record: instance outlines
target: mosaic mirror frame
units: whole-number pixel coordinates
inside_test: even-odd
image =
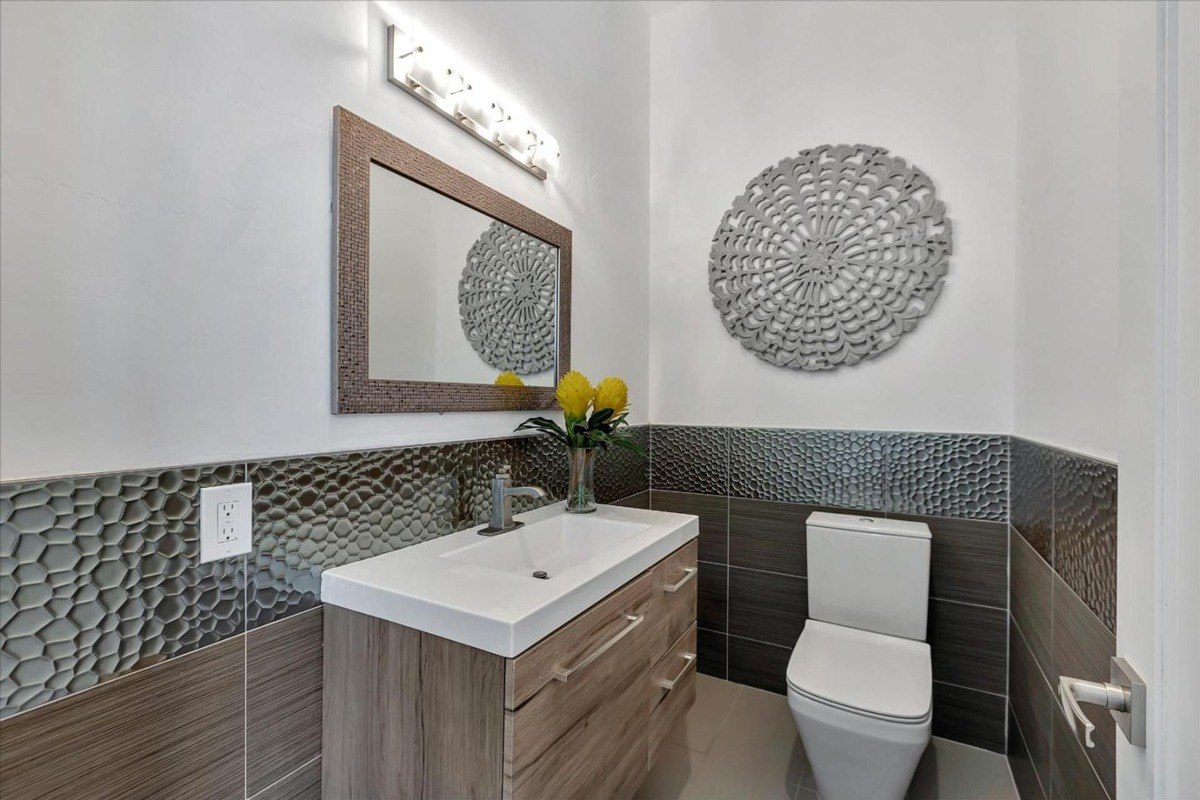
[[[555,387],[515,387],[484,384],[370,378],[368,355],[369,217],[370,169],[372,162],[558,248],[559,256],[557,326],[558,334],[555,382],[570,369],[570,329],[572,241],[571,231],[339,106],[334,108],[335,178],[334,195],[335,242],[334,363],[334,412],[341,414],[552,409]]]

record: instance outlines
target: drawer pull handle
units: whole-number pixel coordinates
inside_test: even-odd
[[[644,621],[644,614],[635,616],[626,613],[623,618],[629,622],[625,627],[573,667],[569,668],[555,667],[551,670],[553,678],[566,683],[575,672],[586,667],[602,656]]]
[[[673,680],[661,679],[658,682],[659,686],[669,691],[673,690],[676,686],[696,664],[696,654],[692,653],[685,653],[681,655],[685,660],[685,664],[678,674]]]
[[[689,581],[696,576],[698,569],[695,567],[689,567],[684,569],[685,573],[685,577],[675,584],[665,584],[663,588],[664,592],[669,593],[673,593],[678,591]]]

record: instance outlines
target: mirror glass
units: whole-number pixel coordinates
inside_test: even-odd
[[[554,386],[558,348],[559,249],[375,163],[370,163],[368,372],[371,379],[491,384],[500,372],[513,371],[529,386]]]

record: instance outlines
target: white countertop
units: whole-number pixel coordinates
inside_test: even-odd
[[[506,657],[519,654],[698,535],[697,516],[604,505],[590,515],[566,515],[561,502],[515,517],[529,526],[488,538],[477,533],[481,526],[322,572],[321,601],[411,627]],[[537,530],[535,523],[573,523],[573,519],[595,521],[593,527],[602,531],[606,523],[632,523],[645,528],[615,537],[616,543],[576,564],[553,572],[548,579],[539,579],[502,567],[455,560],[467,547],[505,537],[516,537],[509,542],[522,550],[522,534]],[[569,518],[563,521],[551,519],[561,514]],[[591,541],[599,538],[589,531]]]

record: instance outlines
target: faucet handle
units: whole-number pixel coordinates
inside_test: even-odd
[[[497,470],[496,477],[502,477],[506,478],[510,477],[510,472],[511,470],[509,464],[503,463],[499,465]]]

